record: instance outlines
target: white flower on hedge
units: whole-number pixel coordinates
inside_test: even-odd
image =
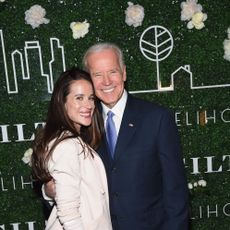
[[[46,13],[45,9],[41,7],[42,6],[35,4],[37,5],[33,5],[30,9],[25,12],[25,20],[27,24],[31,25],[33,29],[37,28],[38,27],[42,24],[48,24],[50,20],[45,18]]]
[[[186,2],[182,2],[180,6],[181,6],[182,11],[181,12],[181,20],[184,21],[190,20],[195,13],[203,11],[202,10],[202,6],[199,4],[196,3],[199,1],[195,0],[187,0]]]
[[[228,39],[225,39],[223,43],[224,53],[224,57],[223,55],[224,59],[225,59],[229,61],[230,61],[230,26],[227,31],[228,33]]]
[[[137,27],[142,25],[142,22],[144,18],[144,8],[140,5],[139,4],[133,5],[133,3],[132,2],[128,2],[128,6],[129,5],[125,11],[126,16],[125,21],[129,26],[132,26]]]
[[[206,187],[207,183],[205,180],[202,179],[197,182],[199,186],[204,187]]]
[[[0,2],[5,2],[5,0],[0,0]]]
[[[224,47],[224,59],[228,60],[229,62],[230,60],[230,40],[226,39],[225,39],[223,43]]]
[[[26,150],[22,159],[22,160],[24,163],[29,165],[30,167],[31,165],[31,157],[33,152],[32,148],[30,148]]]
[[[228,39],[230,39],[230,26],[227,31],[228,35]]]
[[[195,13],[192,17],[192,20],[188,22],[187,27],[189,29],[191,29],[195,27],[195,28],[199,30],[203,28],[205,26],[204,23],[204,22],[207,18],[207,14],[200,12]]]
[[[197,187],[198,185],[197,181],[196,183],[195,181],[193,184],[194,187]]]
[[[188,183],[188,187],[191,191],[193,188],[193,184],[192,183]]]
[[[73,22],[70,24],[70,28],[71,28],[73,33],[73,37],[74,39],[78,39],[82,37],[82,38],[89,32],[89,28],[90,24],[89,24],[86,19],[84,22]]]

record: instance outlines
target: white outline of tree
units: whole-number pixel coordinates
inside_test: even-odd
[[[145,57],[149,60],[154,61],[156,62],[157,74],[157,85],[158,89],[162,89],[161,85],[159,67],[159,62],[167,58],[170,54],[173,48],[174,43],[173,42],[173,38],[171,34],[167,29],[163,27],[158,25],[154,25],[147,28],[142,34],[140,38],[139,45],[141,51],[144,56]],[[148,31],[152,32],[150,31],[153,30],[153,36],[149,36],[154,38],[153,41],[155,42],[145,40],[144,37]],[[164,37],[166,32],[168,37],[167,39],[158,44],[159,38],[164,35]],[[161,51],[160,48],[164,45],[168,45],[165,49],[165,46]],[[154,58],[150,57],[146,54],[151,54],[151,55],[156,57]],[[143,45],[147,46],[150,48],[148,49],[144,48]],[[167,53],[163,57],[159,57],[165,53]]]

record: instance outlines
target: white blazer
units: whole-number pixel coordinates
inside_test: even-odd
[[[84,142],[79,138],[71,138],[63,141],[57,145],[49,162],[49,170],[52,177],[54,178],[56,189],[55,205],[48,220],[45,230],[112,230],[109,208],[108,190],[106,174],[103,163],[95,151],[93,151],[94,159],[87,151],[85,157],[83,151]]]

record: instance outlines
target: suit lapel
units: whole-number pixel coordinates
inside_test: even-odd
[[[122,154],[125,154],[125,151],[127,147],[130,143],[136,131],[136,128],[141,119],[140,118],[141,115],[139,109],[138,111],[138,106],[134,97],[133,96],[128,94],[128,96],[127,101],[122,120],[119,132],[117,141],[113,160],[111,159],[107,144],[105,133],[104,135],[102,143],[99,149],[98,148],[98,152],[106,166],[110,167],[117,161]],[[99,111],[102,112],[102,108],[100,103],[99,106]]]
[[[130,95],[128,95],[128,97],[126,107],[123,116],[117,141],[114,157],[114,161],[118,160],[121,155],[125,153],[125,150],[129,144],[133,137],[136,131],[136,127],[139,119],[138,118],[140,113],[138,111],[137,112],[133,103],[133,100],[136,100]]]

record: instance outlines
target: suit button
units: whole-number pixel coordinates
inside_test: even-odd
[[[117,169],[118,168],[114,167],[112,168],[112,172],[115,172]]]
[[[118,193],[116,192],[115,191],[112,195],[115,197],[118,197]]]

